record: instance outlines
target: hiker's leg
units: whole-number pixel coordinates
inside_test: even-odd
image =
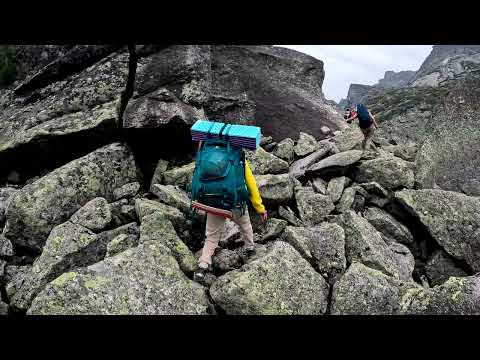
[[[245,245],[249,246],[253,246],[254,244],[254,240],[253,231],[248,211],[248,209],[246,209],[244,214],[241,216],[234,216],[233,221],[239,226]]]
[[[199,260],[200,265],[201,263],[211,265],[212,261],[212,257],[217,247],[222,235],[226,219],[224,217],[218,216],[207,212],[206,231],[206,238],[202,252],[202,254]]]
[[[366,148],[367,131],[367,129],[360,128],[364,136],[364,138],[362,142],[362,150],[365,150]]]
[[[374,134],[375,130],[375,128],[373,124],[368,128],[368,130],[365,136],[365,145],[367,149],[370,149]]]

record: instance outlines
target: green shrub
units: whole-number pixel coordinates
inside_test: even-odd
[[[15,53],[15,45],[0,45],[0,86],[7,86],[11,84],[16,78],[17,70],[16,72]]]

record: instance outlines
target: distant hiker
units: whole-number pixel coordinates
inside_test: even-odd
[[[348,120],[347,121],[347,123],[351,124],[352,122],[353,121],[349,118],[353,118],[357,115],[356,114],[355,110],[348,108],[345,111],[344,115],[344,119]]]
[[[367,108],[365,105],[361,103],[357,105],[356,110],[351,113],[351,116],[346,119],[347,122],[350,123],[357,118],[359,121],[359,126],[364,135],[364,139],[362,143],[362,149],[369,149],[374,135],[375,129],[378,128],[378,125],[375,118]]]
[[[232,145],[228,140],[211,138],[200,143],[197,154],[195,171],[192,180],[192,201],[201,203],[199,208],[207,212],[206,230],[205,232],[206,238],[198,264],[198,268],[194,274],[194,279],[200,282],[204,281],[205,273],[211,269],[212,257],[224,232],[227,214],[231,214],[231,218],[239,227],[243,237],[247,254],[251,255],[254,251],[254,244],[253,231],[246,202],[250,200],[255,210],[261,217],[263,221],[267,221],[267,212],[264,206],[248,161],[246,159],[242,148]]]

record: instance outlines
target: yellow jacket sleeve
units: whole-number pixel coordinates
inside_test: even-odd
[[[245,160],[245,177],[247,186],[249,193],[249,198],[253,206],[258,214],[262,214],[265,212],[265,208],[262,203],[262,199],[259,192],[256,182],[251,170],[248,160]]]

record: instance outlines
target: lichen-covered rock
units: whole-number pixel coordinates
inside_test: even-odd
[[[292,163],[290,167],[289,172],[293,177],[298,178],[305,176],[305,172],[310,166],[326,156],[331,152],[331,145],[324,143],[319,143],[319,149],[307,156]]]
[[[170,185],[152,184],[150,191],[159,198],[160,201],[166,204],[176,208],[185,213],[189,211],[190,207],[191,201],[187,194],[177,186]]]
[[[243,262],[240,256],[234,251],[226,249],[222,249],[212,257],[212,264],[214,271],[215,271],[221,274],[225,273],[232,270],[237,269],[242,266]]]
[[[286,208],[282,206],[280,206],[278,212],[279,210],[279,216],[284,219],[289,223],[294,226],[302,226],[303,224],[302,222],[288,206]]]
[[[409,249],[405,245],[395,242],[389,242],[388,246],[390,250],[393,254],[397,268],[399,269],[399,273],[402,274],[401,279],[410,281],[415,265],[415,260],[413,255]]]
[[[246,158],[249,162],[253,174],[261,175],[272,174],[280,174],[288,172],[289,167],[287,162],[267,152],[263,148],[259,147],[255,152],[251,151],[245,151]]]
[[[346,184],[346,177],[343,176],[341,177],[334,178],[329,181],[328,186],[326,191],[326,195],[330,196],[330,197],[334,203],[335,203],[340,200],[341,197]]]
[[[394,278],[390,277],[379,271],[366,266],[358,262],[354,262],[347,270],[340,280],[336,282],[333,287],[331,313],[335,315],[381,315],[398,314],[400,311],[400,305],[402,297],[402,293],[409,290],[414,291],[423,291],[420,286],[412,282],[402,282]]]
[[[5,267],[4,281],[5,285],[5,292],[8,299],[11,299],[14,295],[22,286],[28,276],[31,272],[32,266],[30,265],[21,266],[15,265],[9,265]]]
[[[286,138],[279,142],[273,151],[273,155],[274,155],[281,159],[286,161],[290,164],[294,159],[295,154],[294,151],[294,143],[292,139],[288,138]]]
[[[340,213],[343,213],[352,208],[355,200],[356,190],[356,188],[352,187],[348,187],[350,188],[345,189],[342,196],[340,200],[336,206],[336,211]]]
[[[44,287],[48,283],[63,273],[75,268],[92,264],[97,262],[105,257],[107,243],[101,243],[102,238],[98,236],[90,230],[77,224],[67,222],[55,227],[50,234],[46,242],[41,255],[37,258],[33,264],[31,273],[29,273],[23,285],[15,294],[11,300],[12,305],[19,309],[28,309],[33,299]]]
[[[412,188],[414,184],[414,173],[410,165],[407,164],[404,160],[394,157],[389,158],[378,158],[366,161],[359,165],[354,179],[359,183],[372,182],[376,182],[387,189],[396,189],[401,187]]]
[[[168,161],[163,159],[159,159],[156,166],[151,182],[151,184],[161,184],[163,181],[163,175],[167,170],[169,163]]]
[[[299,137],[297,141],[297,143],[294,147],[294,151],[295,153],[298,157],[302,157],[307,155],[317,150],[318,148],[318,144],[316,140],[313,136],[303,132],[300,132]]]
[[[113,198],[115,201],[118,200],[125,198],[130,198],[134,197],[139,191],[140,189],[140,183],[138,182],[134,182],[123,185],[119,188],[114,190],[113,194]]]
[[[311,262],[330,284],[333,284],[346,269],[345,246],[345,238],[343,229],[337,224],[324,223],[319,226],[311,227],[299,227],[287,226],[281,238],[294,247],[303,257]]]
[[[364,138],[363,134],[358,126],[354,125],[349,127],[333,137],[331,140],[335,145],[339,152],[343,152],[351,150],[357,148],[359,148]]]
[[[89,229],[93,231],[98,231],[103,229],[111,222],[112,218],[111,208],[106,199],[99,197],[93,199],[88,202],[81,208],[75,213],[74,213],[70,219],[70,222],[74,223]]]
[[[476,197],[470,197],[466,195],[448,191],[424,189],[426,190],[403,190],[395,194],[395,199],[398,206],[409,214],[418,219],[435,241],[450,255],[459,260],[463,260],[476,272],[480,271],[480,199]]]
[[[73,161],[57,169],[35,182],[24,187],[13,196],[7,211],[7,222],[3,231],[4,236],[16,244],[40,250],[52,228],[66,220],[89,200],[96,197],[103,197],[109,201],[113,200],[113,191],[125,184],[136,180],[136,168],[133,156],[129,149],[121,144],[115,143],[99,149],[83,157]]]
[[[161,212],[153,212],[153,213],[143,217],[141,221],[139,243],[154,241],[162,243],[170,252],[178,262],[181,269],[186,273],[191,274],[196,269],[197,261],[193,254],[182,240],[178,236],[170,220]]]
[[[308,175],[331,176],[340,176],[344,175],[349,168],[354,164],[358,162],[362,157],[363,152],[359,150],[351,150],[339,153],[338,153],[321,160],[317,163],[310,166],[305,172]]]
[[[327,308],[328,286],[325,281],[296,250],[287,243],[279,241],[274,243],[263,257],[253,260],[245,265],[241,269],[232,271],[220,277],[211,285],[210,292],[213,300],[228,314],[324,314]]]
[[[5,213],[6,210],[10,201],[11,196],[18,191],[18,189],[13,187],[3,187],[5,188],[0,188],[0,226],[3,226],[6,220]]]
[[[168,170],[163,173],[163,180],[166,185],[175,185],[185,189],[190,185],[192,180],[193,174],[195,167],[195,161],[181,167]]]
[[[130,248],[137,246],[139,238],[137,236],[133,236],[129,234],[120,234],[117,236],[107,244],[107,249],[105,257],[110,257],[115,255]]]
[[[137,215],[138,219],[143,223],[143,218],[155,212],[160,212],[164,216],[170,221],[171,221],[177,231],[181,233],[185,230],[187,226],[185,216],[181,211],[171,206],[156,201],[145,199],[135,199],[135,208]]]
[[[364,217],[379,231],[383,234],[403,244],[412,244],[414,240],[412,235],[406,226],[402,224],[398,221],[391,215],[385,211],[374,207],[365,209],[367,210],[364,213]]]
[[[112,220],[110,224],[111,226],[118,227],[138,220],[137,215],[135,210],[134,201],[133,199],[126,199],[124,198],[109,204],[111,213]]]
[[[100,238],[99,243],[102,244],[107,244],[107,249],[110,242],[111,242],[117,237],[121,235],[125,235],[129,237],[134,239],[133,241],[137,244],[140,234],[140,230],[139,225],[135,222],[123,225],[111,230],[101,232],[96,236]]]
[[[300,218],[305,224],[312,225],[321,223],[324,217],[332,212],[336,208],[329,196],[316,193],[312,188],[303,187],[301,188],[296,188],[295,192],[295,196],[299,212]]]
[[[242,241],[241,237],[241,233],[238,226],[232,221],[227,219],[225,222],[224,229],[223,227],[222,237],[220,238],[219,245],[221,247],[226,248]]]
[[[294,195],[293,186],[293,181],[289,174],[282,174],[280,175],[262,175],[256,176],[256,180],[259,191],[263,201],[266,206],[283,204],[286,203],[292,199]]]
[[[451,257],[446,253],[442,250],[436,250],[430,257],[427,261],[425,268],[425,272],[428,279],[432,287],[433,286],[439,285],[447,281],[451,277],[464,277],[469,276],[464,270],[457,266]]]
[[[270,241],[279,237],[287,225],[287,221],[279,219],[273,218],[269,218],[265,223],[261,230],[260,237],[259,241],[262,242]]]
[[[342,214],[341,220],[345,233],[345,243],[346,255],[348,263],[359,262],[376,269],[396,278],[408,280],[412,275],[411,271],[409,272],[408,266],[404,266],[404,259],[397,257],[389,246],[385,242],[380,234],[367,220],[350,210]]]
[[[168,315],[207,314],[210,306],[207,296],[203,287],[187,278],[180,269],[176,261],[172,256],[165,253],[164,247],[160,242],[148,241],[134,248],[125,251],[91,266],[65,273],[53,281],[36,297],[27,313],[31,315],[48,314],[64,315],[69,314],[149,314]]]
[[[382,147],[382,149],[391,153],[395,156],[404,160],[412,162],[416,160],[415,159],[417,151],[417,146],[411,145],[392,145],[388,146]]]

